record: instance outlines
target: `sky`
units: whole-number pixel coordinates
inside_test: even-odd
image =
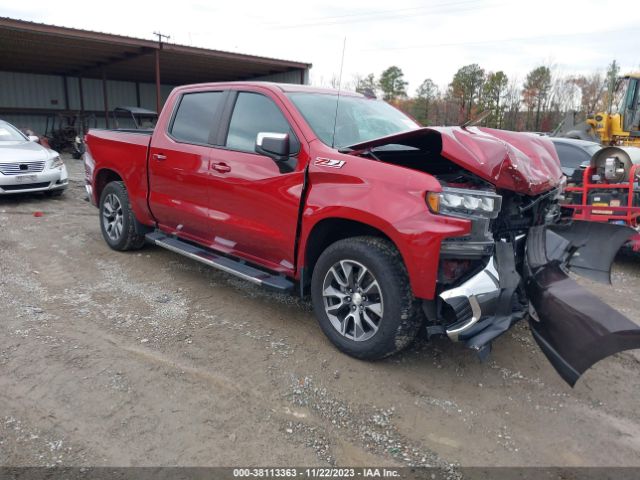
[[[312,63],[311,82],[317,85],[327,85],[340,74],[343,53],[342,84],[352,83],[356,75],[379,74],[390,65],[397,65],[403,70],[410,95],[428,77],[444,89],[460,66],[476,62],[487,71],[503,70],[510,78],[522,81],[530,70],[542,64],[552,66],[557,74],[585,74],[604,70],[614,57],[622,67],[622,73],[640,69],[640,8],[606,11],[607,2],[590,0],[539,0],[535,1],[503,0],[434,0],[422,1],[344,0],[226,1],[182,0],[178,2],[160,2],[111,0],[107,2],[50,1],[32,0],[28,2],[0,0],[0,16],[150,39],[159,31],[171,37],[168,42]]]

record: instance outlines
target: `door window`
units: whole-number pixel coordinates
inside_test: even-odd
[[[216,92],[203,92],[191,93],[183,95],[173,121],[170,132],[173,137],[177,140],[189,143],[204,144],[209,143],[210,136],[218,112],[223,103],[224,96],[222,91]]]
[[[233,114],[230,122],[226,145],[230,149],[248,152],[255,152],[257,134],[261,132],[282,133],[289,134],[290,138],[291,152],[296,153],[299,148],[298,142],[283,114],[273,101],[265,96],[260,94],[245,92],[240,92],[237,98]]]

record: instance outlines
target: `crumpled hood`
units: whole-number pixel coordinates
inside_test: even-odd
[[[556,151],[551,141],[543,136],[478,127],[426,127],[376,139],[350,146],[354,154],[372,148],[392,144],[399,144],[433,151],[433,145],[438,145],[442,156],[500,188],[527,195],[537,195],[557,187],[561,182],[563,175]]]
[[[57,155],[55,151],[50,150],[35,142],[26,141],[24,142],[0,142],[0,163],[16,163],[47,160],[53,156]]]

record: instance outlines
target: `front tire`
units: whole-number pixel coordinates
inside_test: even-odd
[[[369,360],[384,358],[405,348],[414,340],[422,321],[419,303],[412,294],[406,269],[398,251],[392,243],[387,240],[375,237],[354,237],[335,242],[322,253],[315,266],[312,277],[311,294],[315,314],[324,333],[338,349],[354,357]]]
[[[126,189],[123,182],[119,181],[115,181],[106,185],[101,195],[100,202],[100,224],[103,237],[106,242],[112,249],[120,251],[133,250],[141,248],[145,242],[144,236],[137,233],[135,227],[136,220],[132,210]]]

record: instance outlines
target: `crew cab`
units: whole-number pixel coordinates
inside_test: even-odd
[[[548,139],[533,135],[471,127],[422,128],[411,119],[385,102],[357,94],[295,85],[241,82],[192,85],[174,88],[152,132],[92,130],[87,134],[86,183],[90,199],[100,210],[100,225],[106,243],[115,250],[131,250],[152,243],[265,287],[309,295],[322,331],[341,351],[361,359],[380,359],[406,348],[422,327],[428,336],[443,335],[468,346],[486,359],[493,340],[521,319],[528,318],[533,335],[560,375],[571,385],[595,362],[617,351],[640,347],[640,326],[608,306],[568,277],[568,269],[608,283],[613,256],[634,231],[624,226],[581,222],[558,224],[564,178],[554,147]]]

